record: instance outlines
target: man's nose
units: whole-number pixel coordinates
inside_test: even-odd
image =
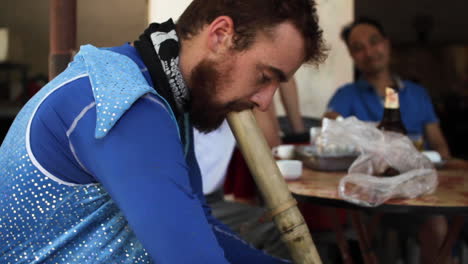
[[[253,95],[250,99],[250,101],[254,103],[258,108],[261,111],[266,111],[268,107],[271,103],[273,99],[274,94],[278,87],[278,85],[271,85],[267,87],[266,87]]]
[[[366,57],[372,57],[374,53],[374,48],[370,45],[366,46],[364,49],[364,53]]]

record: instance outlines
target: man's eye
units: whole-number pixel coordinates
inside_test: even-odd
[[[362,50],[363,49],[361,45],[357,45],[355,46],[351,46],[352,53],[353,52],[358,52]]]
[[[271,82],[272,79],[267,75],[263,73],[262,73],[259,83],[261,84],[265,84]]]
[[[381,40],[381,39],[377,37],[374,37],[370,39],[370,41],[371,45],[375,45],[380,44]]]

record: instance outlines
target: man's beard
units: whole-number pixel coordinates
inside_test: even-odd
[[[193,126],[202,132],[207,133],[218,128],[222,123],[230,111],[241,111],[247,109],[252,109],[255,105],[250,101],[234,100],[224,104],[216,101],[216,96],[221,92],[222,88],[229,84],[232,80],[229,75],[232,69],[232,63],[227,62],[223,65],[210,60],[204,59],[192,71],[190,81],[191,97],[191,101],[189,110],[190,116]]]

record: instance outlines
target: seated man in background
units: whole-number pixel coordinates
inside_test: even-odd
[[[381,120],[383,115],[383,103],[385,95],[385,88],[389,86],[397,88],[399,92],[400,109],[403,122],[410,137],[424,137],[430,147],[438,152],[445,159],[451,158],[447,143],[442,133],[430,98],[425,89],[421,86],[410,81],[400,79],[390,68],[390,41],[387,37],[383,28],[378,22],[370,19],[362,19],[356,21],[342,31],[342,37],[357,68],[361,74],[360,79],[355,82],[340,87],[330,100],[327,111],[324,116],[330,118],[335,118],[339,115],[346,117],[353,115],[362,120],[377,122]]]
[[[429,96],[423,87],[412,82],[402,80],[390,70],[390,43],[383,28],[377,21],[365,18],[357,20],[342,30],[342,37],[355,64],[361,75],[359,80],[339,88],[329,102],[327,111],[323,116],[334,119],[339,116],[347,117],[354,116],[364,121],[380,122],[383,115],[383,104],[386,86],[397,87],[399,91],[400,110],[403,122],[409,135],[424,135],[430,147],[439,152],[443,159],[451,159],[449,149],[440,129],[437,117],[435,113]],[[408,225],[420,225],[418,234],[421,250],[421,263],[429,263],[433,260],[438,249],[442,244],[447,231],[447,222],[444,216],[417,217],[412,214],[410,220],[402,214],[395,217],[385,217],[383,221],[391,226],[396,225],[397,229],[408,229]]]
[[[255,201],[240,198],[235,201],[224,200],[223,188],[228,168],[236,143],[235,139],[228,124],[226,119],[218,130],[205,134],[194,128],[194,138],[195,152],[201,172],[203,185],[203,191],[214,216],[235,231],[244,239],[257,248],[264,250],[271,255],[283,258],[290,258],[286,247],[281,240],[279,232],[272,221],[265,221],[266,209],[255,206]],[[296,84],[294,78],[279,86],[281,101],[285,107],[288,118],[294,131],[299,133],[305,130],[299,108]],[[281,145],[280,130],[273,102],[265,112],[259,111],[254,111],[257,122],[262,130],[270,147]]]

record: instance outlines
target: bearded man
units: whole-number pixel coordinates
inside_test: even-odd
[[[266,110],[279,83],[287,81],[303,62],[319,63],[323,57],[321,31],[318,24],[314,2],[309,0],[194,0],[184,12],[176,25],[170,21],[160,24],[151,24],[135,43],[111,48],[99,48],[89,45],[83,46],[69,67],[34,96],[19,113],[0,149],[0,263],[274,263],[283,262],[251,247],[211,216],[203,196],[200,175],[192,144],[192,125],[202,131],[208,132],[218,127],[228,112],[254,108]]]

